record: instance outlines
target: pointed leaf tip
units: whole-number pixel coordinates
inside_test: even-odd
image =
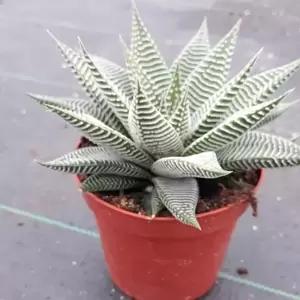
[[[46,29],[46,31],[53,40],[58,44],[61,42],[55,37],[55,35],[48,29]]]

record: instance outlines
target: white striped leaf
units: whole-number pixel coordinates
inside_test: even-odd
[[[193,126],[192,133],[190,140],[194,140],[208,132],[208,131],[213,129],[216,124],[222,119],[231,103],[246,79],[247,79],[253,66],[257,60],[259,56],[262,51],[262,48],[249,62],[239,73],[235,76],[223,87],[211,97],[196,111],[194,113],[192,117],[192,122]]]
[[[206,151],[212,151],[216,150],[237,139],[244,134],[249,130],[256,124],[269,112],[276,107],[281,99],[279,98],[277,99],[248,108],[241,111],[228,118],[222,123],[217,126],[212,130],[197,139],[185,149],[183,155],[190,155]]]
[[[104,112],[101,108],[101,104],[92,102],[84,99],[72,98],[61,98],[42,95],[32,94],[28,94],[31,98],[35,100],[40,104],[44,106],[50,105],[67,109],[75,110],[76,111],[90,115],[94,117],[113,129],[114,129],[123,134],[127,136],[127,132],[120,122],[116,122],[116,118],[109,118],[111,117]]]
[[[142,148],[147,150],[151,155],[157,158],[173,155],[178,155],[184,150],[179,136],[176,131],[172,126],[143,94],[138,87],[136,96],[130,108],[130,111],[128,116],[129,128],[131,135],[136,144]]]
[[[141,149],[138,149],[134,142],[125,136],[118,132],[110,128],[100,121],[89,115],[70,110],[57,107],[51,105],[47,105],[47,108],[54,112],[65,120],[70,124],[81,131],[81,133],[91,141],[98,145],[103,145],[112,149],[123,158],[139,165],[149,168],[153,161],[151,157]]]
[[[157,92],[157,87],[153,85],[153,82],[151,82],[149,77],[147,77],[147,74],[135,60],[132,60],[133,67],[133,71],[140,85],[140,88],[146,97],[156,108],[160,109],[163,103],[163,97],[164,93],[159,94],[158,90]]]
[[[281,103],[275,108],[271,111],[258,123],[252,128],[252,130],[257,129],[271,122],[279,117],[287,111],[291,107],[299,103],[300,101],[298,100],[287,103]]]
[[[173,75],[172,81],[167,91],[163,101],[162,102],[164,106],[164,110],[160,110],[162,111],[166,111],[165,115],[167,116],[171,116],[173,114],[180,103],[181,96],[181,92],[180,77],[179,68],[177,68]]]
[[[188,100],[186,96],[183,96],[177,108],[169,120],[170,123],[180,136],[181,140],[185,140],[185,139],[188,135],[190,130],[190,126],[191,120],[189,106]]]
[[[205,17],[200,28],[196,34],[192,38],[183,49],[173,63],[171,67],[171,72],[174,74],[179,65],[180,69],[181,76],[180,81],[183,83],[186,79],[201,61],[205,58],[208,53],[210,49],[209,39],[208,34],[207,21]]]
[[[231,172],[223,169],[220,165],[216,156],[215,152],[210,151],[185,157],[169,157],[160,159],[153,163],[151,170],[154,174],[171,178],[182,178],[186,177],[207,178],[216,178],[224,176],[230,174]]]
[[[240,26],[240,20],[229,32],[209,53],[188,77],[183,87],[183,91],[187,91],[190,104],[191,111],[194,112],[208,99],[223,86],[228,75],[230,64],[234,50],[236,41]]]
[[[228,110],[226,116],[229,116],[238,111],[245,108],[261,103],[265,101],[273,94],[299,69],[300,65],[300,60],[296,60],[288,64],[279,67],[256,75],[247,79],[243,87],[239,91]]]
[[[153,189],[152,193],[151,194],[151,213],[152,218],[153,218],[165,207],[158,194],[156,189]]]
[[[53,39],[56,43],[57,47],[60,51],[64,59],[68,64],[79,83],[84,90],[87,94],[93,101],[93,102],[98,103],[101,108],[103,115],[106,115],[108,119],[111,119],[111,123],[116,125],[114,129],[118,130],[124,126],[122,124],[104,98],[101,90],[95,79],[92,74],[85,59],[78,53],[58,40],[49,30],[48,33]]]
[[[184,178],[176,179],[161,177],[156,177],[151,180],[154,182],[158,195],[162,202],[165,206],[172,214],[176,219],[183,223],[194,227],[200,230],[200,226],[196,218],[195,213],[196,207],[199,197],[199,191],[198,184],[195,178]]]
[[[136,80],[136,73],[134,72],[133,59],[131,51],[126,44],[122,37],[120,35],[120,39],[121,45],[123,49],[125,62],[126,68],[127,73],[130,80],[130,85],[133,93],[134,93],[134,91]],[[134,96],[133,94],[131,95]]]
[[[159,98],[163,91],[165,91],[169,85],[171,80],[169,71],[167,66],[164,60],[159,52],[155,42],[150,35],[144,24],[136,7],[135,3],[133,3],[132,28],[131,45],[131,49],[133,58],[138,64],[146,75],[150,82],[155,88],[156,97]]]
[[[95,55],[90,55],[91,58],[99,72],[104,72],[113,83],[120,88],[121,91],[125,94],[126,98],[131,99],[133,98],[133,91],[131,83],[131,80],[127,70],[116,64],[108,60],[101,57],[99,57]]]
[[[90,174],[94,173],[109,174],[119,175],[138,178],[149,178],[151,177],[149,173],[138,166],[130,162],[125,161],[116,155],[108,152],[105,148],[101,147],[84,147],[86,148],[79,149],[53,160],[45,162],[38,162],[42,165],[48,168],[59,171],[64,172],[76,174]]]
[[[164,205],[160,199],[155,188],[154,187],[151,193],[147,193],[143,199],[143,207],[147,215],[150,215],[153,219],[164,207]]]
[[[102,69],[101,70],[98,64],[98,69],[96,66],[90,55],[86,50],[84,46],[79,39],[81,50],[87,63],[91,73],[97,83],[109,105],[122,123],[125,128],[128,129],[127,119],[128,113],[129,103],[129,99],[127,99],[125,95],[120,89]]]
[[[249,131],[236,141],[217,151],[218,160],[224,168],[229,168],[233,170],[244,170],[266,168],[272,168],[296,166],[300,164],[300,146],[289,140],[269,134],[253,131]]]
[[[144,186],[146,183],[146,181],[140,180],[133,178],[121,176],[111,175],[94,174],[90,176],[81,184],[81,190],[85,192],[95,192],[114,191],[123,190],[140,187]]]

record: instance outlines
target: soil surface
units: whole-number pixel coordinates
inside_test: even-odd
[[[233,173],[228,176],[216,179],[198,179],[199,189],[199,200],[196,209],[197,214],[205,213],[211,211],[222,208],[237,202],[248,201],[252,208],[253,212],[253,216],[257,216],[257,200],[253,192],[254,186],[258,183],[259,177],[259,171],[253,170],[250,171]],[[120,208],[131,212],[143,215],[147,215],[146,211],[143,204],[144,203],[143,198],[145,194],[143,190],[132,189],[124,191],[124,193],[116,192],[103,193],[99,192],[94,194],[107,202]],[[83,137],[79,148],[95,145]],[[155,217],[168,217],[173,215],[166,209],[164,209]],[[85,180],[89,175],[78,175],[81,182]]]

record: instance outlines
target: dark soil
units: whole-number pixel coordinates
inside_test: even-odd
[[[196,213],[199,214],[215,210],[237,202],[248,201],[252,208],[253,212],[253,216],[257,216],[257,200],[253,192],[253,188],[258,183],[259,175],[259,171],[252,170],[244,172],[234,173],[228,176],[217,179],[198,179],[199,188],[201,196],[199,194],[199,200],[196,209]],[[100,198],[118,207],[131,212],[143,215],[146,215],[142,201],[144,194],[143,190],[132,189],[125,191],[123,195],[118,192],[100,193],[94,193]],[[170,212],[167,209],[163,209],[156,217],[164,217],[171,216]],[[95,145],[83,137],[80,148]],[[80,181],[84,181],[88,175],[79,175]]]

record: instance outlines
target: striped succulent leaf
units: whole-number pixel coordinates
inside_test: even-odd
[[[234,98],[245,81],[248,77],[253,66],[257,60],[259,56],[262,51],[262,48],[238,74],[231,79],[228,83],[211,97],[196,111],[194,113],[192,117],[192,122],[193,126],[190,141],[198,138],[213,129],[216,124],[220,121],[225,114],[228,108],[231,104]]]
[[[252,130],[257,129],[271,122],[279,117],[292,107],[300,102],[299,100],[298,100],[287,103],[279,103],[279,105],[271,111],[258,123],[252,128]]]
[[[106,174],[131,177],[138,178],[151,178],[151,175],[147,171],[136,165],[130,162],[125,161],[116,155],[110,152],[110,154],[105,148],[101,147],[84,147],[86,148],[79,149],[53,160],[45,162],[40,162],[40,164],[51,169],[63,172],[71,173],[76,174],[91,174],[95,173]]]
[[[81,50],[83,54],[91,73],[101,90],[101,91],[109,105],[122,123],[125,128],[128,129],[127,117],[129,110],[129,101],[124,94],[120,89],[98,65],[98,69],[90,56],[90,54],[86,50],[82,42],[79,39]]]
[[[61,98],[42,95],[33,94],[29,93],[28,96],[35,100],[40,104],[44,106],[51,105],[56,107],[68,109],[87,114],[92,116],[105,124],[115,130],[125,135],[129,135],[125,129],[121,123],[116,119],[112,118],[103,111],[102,111],[100,103],[94,103],[90,101],[84,99],[72,98]]]
[[[158,108],[159,110],[162,109],[162,101],[163,99],[162,94],[159,96],[157,96],[159,92],[157,91],[157,87],[153,85],[153,84],[150,80],[150,79],[138,63],[133,58],[132,61],[133,69],[137,79],[137,83],[139,86],[139,88],[148,100],[152,103],[154,107]],[[135,93],[139,92],[137,90]]]
[[[162,102],[162,105],[166,106],[160,111],[165,111],[165,114],[167,117],[172,115],[174,113],[180,102],[181,96],[181,90],[180,77],[181,75],[179,71],[179,68],[177,68],[174,73],[173,76],[171,83]]]
[[[133,2],[132,28],[131,45],[131,49],[134,61],[136,61],[141,68],[151,84],[151,85],[155,87],[156,96],[159,100],[163,91],[167,89],[170,83],[171,78],[169,70],[164,60],[159,52],[155,42],[150,35],[143,22],[141,18],[137,8]]]
[[[228,75],[230,64],[234,50],[235,45],[240,26],[240,20],[229,32],[201,62],[188,77],[182,89],[187,92],[191,110],[193,112],[197,110],[201,105],[223,86]]]
[[[183,49],[173,63],[171,67],[171,71],[174,75],[179,66],[181,75],[180,81],[183,83],[197,66],[206,56],[209,52],[210,48],[209,38],[208,34],[207,21],[205,17],[200,28],[196,34],[192,38]]]
[[[270,111],[277,106],[277,105],[282,99],[278,98],[277,99],[263,103],[241,111],[235,114],[231,117],[227,119],[222,123],[217,126],[212,130],[197,139],[185,149],[183,155],[192,155],[200,152],[209,151],[213,151],[218,149],[235,140],[244,134],[249,130],[265,116]]]
[[[151,216],[153,219],[164,207],[164,205],[160,199],[155,188],[154,187],[151,193],[146,193],[146,194],[143,200],[143,207],[147,215]]]
[[[189,104],[188,100],[186,96],[183,96],[179,104],[173,114],[169,120],[170,123],[180,136],[181,140],[186,140],[184,139],[188,136],[190,129],[191,119],[190,115]]]
[[[130,50],[121,36],[120,37],[120,41],[124,54],[125,63],[128,76],[130,81],[130,85],[133,93],[134,93],[134,89],[136,84],[137,76],[134,70],[133,61],[132,51]],[[132,98],[134,96],[132,93]]]
[[[183,223],[194,227],[200,230],[200,226],[196,218],[195,213],[196,207],[199,197],[199,190],[197,182],[195,178],[184,178],[176,179],[161,177],[155,177],[151,180],[153,180],[155,186],[159,197],[167,209],[171,212],[174,217]]]
[[[156,189],[153,189],[152,193],[151,194],[151,214],[152,218],[156,216],[160,211],[164,209],[165,206],[164,205],[158,194]]]
[[[300,146],[289,140],[269,134],[253,131],[249,131],[237,140],[236,141],[217,151],[218,160],[224,168],[229,168],[233,170],[244,170],[266,168],[288,167],[298,165],[300,164]]]
[[[123,158],[139,165],[149,168],[153,161],[151,157],[145,152],[137,147],[135,143],[120,133],[110,128],[100,121],[89,115],[66,109],[56,107],[51,105],[47,105],[47,108],[54,112],[65,120],[70,124],[81,131],[83,135],[91,141],[98,145],[103,145],[112,149]]]
[[[128,122],[130,122],[130,132],[132,137],[136,144],[145,149],[155,157],[158,158],[173,155],[177,155],[181,153],[183,149],[183,146],[179,136],[176,131],[172,126],[155,107],[142,93],[138,87],[137,92],[130,109],[128,117]]]
[[[133,87],[131,84],[131,80],[127,70],[116,64],[108,60],[98,56],[94,55],[90,55],[91,58],[95,66],[99,71],[100,72],[104,72],[106,76],[108,76],[109,80],[113,82],[114,85],[118,86],[122,93],[124,93],[125,97],[128,99],[132,99],[133,97]]]
[[[148,183],[147,182],[146,180],[141,180],[134,178],[126,177],[122,176],[110,175],[94,174],[90,176],[81,184],[81,190],[85,192],[97,192],[112,191],[123,190],[140,187],[144,186]]]
[[[99,86],[92,75],[87,63],[85,59],[78,53],[58,40],[49,30],[48,32],[51,37],[52,37],[55,42],[57,47],[61,52],[62,56],[69,66],[74,74],[79,83],[83,89],[91,99],[101,107],[102,113],[106,115],[110,119],[113,124],[118,124],[117,128],[123,127],[122,123],[119,120],[116,115],[103,96],[102,92]]]
[[[280,67],[259,74],[254,76],[247,79],[243,86],[239,91],[228,110],[226,115],[227,117],[240,110],[263,102],[265,101],[273,94],[299,69],[300,65],[300,60],[297,60],[290,63]]]
[[[162,176],[172,178],[196,177],[203,178],[216,178],[224,176],[229,174],[232,172],[222,169],[218,162],[215,152],[202,152],[204,153],[196,154],[191,156],[183,157],[169,157],[160,159],[153,163],[151,170],[154,174],[158,176]]]

